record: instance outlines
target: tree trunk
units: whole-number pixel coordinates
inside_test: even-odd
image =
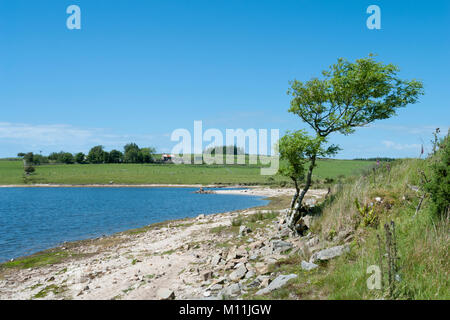
[[[299,190],[297,179],[291,177],[294,183],[296,191],[292,199],[290,208],[290,212],[291,214],[293,210],[296,203],[297,199],[299,195],[300,189]]]
[[[305,196],[311,185],[312,179],[312,174],[315,164],[316,160],[316,156],[314,155],[311,159],[310,165],[309,167],[305,185],[300,195],[298,196],[293,212],[292,211],[288,220],[288,227],[295,231],[295,226],[298,221],[301,217],[301,212],[302,202]]]

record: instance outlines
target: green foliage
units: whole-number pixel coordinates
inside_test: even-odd
[[[404,107],[408,104],[417,102],[419,95],[423,94],[422,90],[423,86],[421,82],[414,80],[402,80],[397,75],[399,68],[391,64],[384,65],[380,62],[376,62],[371,55],[367,58],[359,59],[353,63],[341,58],[327,70],[322,72],[323,79],[314,78],[304,83],[296,80],[291,82],[291,89],[287,92],[293,97],[289,111],[297,115],[312,127],[318,136],[325,137],[334,132],[339,132],[346,135],[354,132],[354,128],[368,124],[376,120],[389,118],[395,115],[398,108]]]
[[[87,159],[90,163],[97,164],[103,163],[107,162],[107,156],[108,158],[107,151],[106,153],[103,149],[103,146],[99,145],[92,148],[90,150],[88,154]]]
[[[278,173],[282,175],[290,178],[295,181],[299,181],[304,179],[304,166],[307,161],[307,156],[310,154],[308,149],[312,147],[313,143],[312,139],[302,130],[293,132],[289,132],[279,140],[279,144],[278,147],[280,155],[280,160],[285,160],[280,163],[280,167]]]
[[[141,163],[142,161],[142,156],[140,153],[140,149],[137,144],[133,143],[129,143],[124,146],[124,162],[127,163]]]
[[[368,204],[366,204],[362,207],[361,207],[357,198],[355,198],[355,205],[362,219],[362,223],[364,227],[369,226],[376,226],[378,221],[374,206],[373,205],[370,209]]]
[[[123,153],[117,150],[114,149],[109,152],[109,163],[119,163],[123,162],[123,157],[124,159]]]
[[[84,153],[80,152],[76,154],[74,158],[74,161],[79,164],[84,164],[86,161],[86,155]]]
[[[68,164],[73,164],[75,162],[72,154],[67,152],[64,152],[61,156],[60,161],[61,163]]]
[[[143,164],[144,163],[149,163],[154,162],[154,155],[156,151],[154,148],[141,148],[140,151],[141,156]]]
[[[130,143],[124,146],[124,162],[127,163],[149,163],[154,162],[154,153],[157,151],[153,148],[142,148],[141,150],[137,144],[133,143]]]
[[[433,162],[432,167],[431,178],[425,185],[425,190],[430,193],[433,213],[437,216],[444,216],[448,217],[450,205],[450,174],[449,170],[450,166],[450,149],[449,134],[439,143],[439,149],[436,154],[431,160]]]
[[[29,165],[28,165],[24,167],[24,171],[26,174],[30,174],[34,172],[35,172],[35,168],[33,166]]]

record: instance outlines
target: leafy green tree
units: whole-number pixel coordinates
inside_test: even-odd
[[[48,157],[38,154],[35,154],[33,158],[33,162],[35,165],[39,165],[42,164],[47,163],[49,162]]]
[[[90,150],[87,157],[88,162],[91,163],[96,164],[105,163],[107,159],[107,153],[103,150],[103,146],[99,145],[92,148]]]
[[[64,152],[60,155],[59,160],[59,162],[66,164],[73,164],[74,162],[74,157],[71,153],[65,152]]]
[[[142,160],[143,163],[150,163],[154,162],[154,155],[156,152],[156,150],[154,148],[150,147],[148,148],[144,148],[140,149],[140,156]]]
[[[142,163],[142,154],[140,151],[140,149],[137,144],[133,143],[130,143],[124,146],[124,162],[129,163]]]
[[[86,161],[86,155],[82,152],[78,152],[80,153],[75,154],[74,161],[79,164],[84,164]]]
[[[289,178],[293,181],[296,190],[291,203],[291,210],[293,209],[300,194],[300,188],[299,184],[304,181],[305,175],[305,164],[312,159],[313,155],[328,156],[336,154],[338,148],[333,145],[324,150],[322,146],[325,141],[325,139],[318,137],[314,138],[308,135],[306,131],[302,130],[292,132],[288,131],[279,141],[278,149],[279,149],[281,164],[278,173]]]
[[[123,160],[123,153],[119,151],[114,149],[109,152],[109,163],[121,163]]]
[[[292,98],[289,111],[298,116],[314,130],[316,139],[321,145],[331,133],[340,133],[346,135],[353,133],[356,127],[362,127],[377,120],[386,119],[396,115],[396,110],[409,104],[417,102],[419,95],[423,94],[423,84],[416,80],[403,80],[398,77],[399,68],[392,64],[385,64],[375,61],[372,55],[368,57],[351,62],[341,58],[327,70],[322,72],[323,78],[314,78],[305,82],[295,80],[291,82],[288,93]],[[303,199],[311,184],[311,178],[319,152],[311,155],[304,189],[297,200],[299,204],[296,211],[298,215]],[[291,227],[297,222],[293,218]],[[317,147],[317,151],[322,149]]]

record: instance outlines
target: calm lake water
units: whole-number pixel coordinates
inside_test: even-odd
[[[144,226],[165,220],[189,217],[194,217],[200,214],[208,214],[243,209],[268,204],[262,197],[235,195],[203,194],[193,193],[199,188],[1,188],[0,193],[0,262],[30,254],[59,245],[65,241],[71,241],[97,237]]]

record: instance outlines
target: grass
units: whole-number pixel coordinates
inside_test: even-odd
[[[202,165],[148,164],[88,164],[82,165],[78,164],[66,165],[61,164],[36,166],[36,172],[25,179],[23,175],[23,161],[0,160],[0,184],[50,183],[55,184],[108,184],[112,181],[116,184],[223,184],[228,185],[232,184],[253,185],[261,184],[268,185],[283,185],[291,183],[289,179],[277,175],[273,176],[264,176],[260,174],[260,166],[254,165]],[[373,164],[371,161],[355,160],[319,160],[318,165],[314,172],[314,179],[331,181],[339,178],[357,173]]]
[[[68,252],[55,249],[45,251],[29,256],[1,264],[0,267],[7,268],[18,268],[23,269],[39,267],[51,264],[55,264],[59,263],[68,258],[72,256],[72,254]]]
[[[300,268],[301,261],[310,259],[303,251],[271,266],[273,272],[285,274],[294,272],[298,277],[281,290],[260,298],[335,299],[450,299],[449,271],[450,267],[449,251],[450,238],[448,217],[438,219],[432,215],[428,199],[424,203],[420,212],[415,216],[416,207],[421,196],[410,188],[420,185],[419,169],[429,174],[429,160],[403,160],[392,163],[391,171],[381,168],[374,173],[370,170],[360,177],[348,179],[346,183],[335,186],[333,195],[315,210],[317,215],[311,230],[320,237],[323,244],[329,242],[328,246],[339,244],[341,240],[334,238],[342,231],[350,231],[354,237],[351,243],[351,252],[322,265],[317,269],[307,273]],[[379,265],[377,233],[384,239],[383,223],[395,221],[399,263],[399,274],[402,280],[397,283],[393,295],[389,296],[386,290],[368,290],[367,285],[367,268],[372,265]],[[373,226],[364,226],[354,203],[356,197],[362,203],[372,203],[379,222]],[[378,204],[374,197],[380,197],[383,201]]]
[[[64,293],[67,289],[65,286],[59,287],[57,285],[53,284],[48,286],[47,286],[34,295],[33,298],[42,298],[46,297],[51,291],[54,295],[58,295]]]

